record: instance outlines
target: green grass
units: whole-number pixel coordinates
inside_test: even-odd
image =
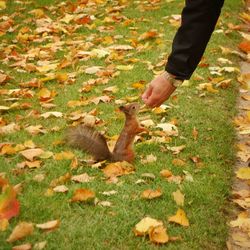
[[[159,249],[146,238],[135,237],[132,228],[146,215],[163,221],[170,236],[182,236],[182,241],[171,242],[160,248],[167,249],[224,249],[228,231],[226,222],[230,207],[228,200],[231,186],[232,168],[234,161],[234,130],[232,124],[232,119],[236,113],[235,102],[237,95],[237,87],[236,74],[225,73],[224,77],[233,79],[232,84],[225,90],[220,89],[218,94],[206,93],[205,97],[199,97],[200,92],[196,88],[197,84],[208,81],[209,69],[198,67],[196,73],[204,77],[204,81],[198,81],[192,78],[188,87],[182,87],[177,91],[178,97],[177,102],[171,98],[166,102],[174,107],[164,115],[155,115],[149,111],[144,115],[150,115],[156,124],[163,118],[169,121],[175,118],[178,122],[179,136],[172,138],[172,142],[163,145],[159,144],[136,143],[135,148],[137,156],[135,162],[136,172],[131,175],[120,177],[121,185],[106,184],[101,170],[91,168],[85,163],[81,163],[78,169],[70,170],[70,160],[57,161],[52,159],[43,160],[42,168],[33,170],[25,169],[23,173],[14,175],[16,164],[24,160],[18,153],[12,156],[0,155],[0,172],[4,172],[12,184],[23,183],[23,192],[18,196],[21,206],[21,211],[18,217],[11,219],[9,228],[0,234],[0,249],[11,249],[13,245],[29,242],[33,244],[46,240],[48,249],[73,249]],[[49,90],[56,90],[57,94],[53,103],[57,105],[53,110],[64,113],[64,118],[35,119],[27,116],[32,109],[41,113],[49,111],[41,107],[36,94],[31,98],[21,98],[19,102],[31,102],[33,106],[27,110],[14,110],[2,113],[1,117],[8,123],[15,122],[22,126],[20,131],[0,137],[2,142],[22,143],[30,138],[37,146],[55,153],[71,149],[80,159],[88,157],[83,153],[72,149],[66,145],[53,145],[54,141],[63,139],[65,130],[70,123],[66,116],[77,109],[85,112],[97,108],[99,117],[107,123],[99,129],[107,131],[107,135],[112,136],[118,134],[122,126],[123,121],[115,111],[117,107],[113,100],[110,104],[88,105],[83,107],[69,108],[66,103],[71,100],[78,100],[82,97],[102,96],[102,90],[109,86],[118,85],[119,91],[114,94],[115,99],[141,95],[141,91],[130,88],[132,83],[141,80],[148,82],[153,78],[153,73],[147,69],[147,63],[137,62],[132,71],[125,71],[105,85],[97,85],[89,94],[80,94],[78,90],[84,81],[95,77],[83,74],[77,75],[75,84],[69,85],[59,85],[56,80],[44,83]],[[113,61],[114,64],[126,64],[126,59],[133,58],[150,61],[153,65],[158,63],[161,54],[170,52],[172,39],[176,30],[163,17],[181,12],[182,2],[160,3],[160,9],[142,12],[138,8],[138,1],[129,1],[121,14],[130,19],[136,18],[136,21],[127,27],[119,23],[103,24],[108,8],[117,3],[108,2],[90,10],[96,17],[96,27],[91,30],[84,27],[70,35],[57,34],[62,40],[84,39],[92,34],[97,38],[108,36],[123,35],[122,39],[115,39],[114,44],[129,44],[128,39],[135,39],[144,32],[150,29],[157,29],[162,36],[162,44],[158,45],[153,40],[149,42],[149,48],[139,51],[128,52],[122,61]],[[14,18],[17,30],[1,37],[5,42],[0,47],[0,55],[6,46],[13,44],[20,28],[29,25],[33,31],[35,27],[34,22],[23,22],[32,16],[27,12],[40,6],[54,20],[60,20],[61,11],[52,13],[47,7],[57,7],[61,1],[31,1],[20,11],[21,5],[9,0],[6,10],[0,12],[1,15],[10,15],[16,11],[19,15]],[[21,221],[29,221],[35,223],[42,223],[54,219],[60,219],[61,223],[58,229],[50,233],[44,233],[36,229],[32,235],[11,245],[5,241],[14,227]],[[214,33],[204,56],[211,67],[218,65],[217,58],[222,57],[219,45],[225,45],[234,49],[239,41],[239,35],[234,32],[228,33]],[[50,197],[44,195],[52,180],[68,172],[73,175],[85,172],[96,177],[94,181],[85,184],[65,183],[70,191],[66,194],[55,194]],[[185,195],[185,210],[190,221],[190,227],[186,228],[167,223],[167,218],[176,212],[177,206],[171,196],[179,187]],[[113,207],[101,207],[90,204],[72,204],[68,202],[75,190],[80,187],[94,190],[98,199],[112,201]],[[0,89],[19,88],[18,84],[36,77],[41,78],[41,74],[35,73],[20,72],[8,66],[15,61],[5,64],[0,60],[1,68],[12,76],[12,80]],[[218,28],[227,29],[227,22],[238,23],[238,13],[242,10],[238,0],[228,0],[225,4]],[[179,186],[163,180],[160,176],[160,171],[165,168],[169,169],[176,175],[183,175],[183,170],[187,171],[193,176],[194,182],[183,181]],[[43,135],[30,136],[24,129],[25,126],[39,124],[48,130],[56,126],[61,129],[57,132],[49,132]],[[161,187],[164,196],[156,200],[146,201],[139,197],[144,189]],[[44,46],[49,41],[40,43],[32,42],[25,44],[16,43],[18,53],[25,54],[26,48]],[[161,147],[182,145],[186,145],[185,150],[175,157],[169,151],[163,152]],[[86,62],[78,62],[76,66],[109,65],[102,59],[93,59]],[[157,177],[153,180],[148,180],[146,184],[139,185],[135,184],[143,173],[152,173]],[[71,55],[72,47],[64,45],[62,51],[56,53],[56,59],[62,60],[63,56]],[[149,154],[157,155],[157,162],[142,165],[140,159]],[[116,27],[112,33],[100,33],[96,28],[103,25]],[[204,166],[199,168],[188,159],[199,154]],[[171,161],[176,157],[186,160],[187,164],[183,167],[174,166]],[[40,183],[33,180],[34,176],[41,173],[47,177]],[[106,198],[101,192],[115,190],[119,193]],[[197,142],[192,138],[192,131],[195,126],[199,133]],[[0,105],[11,105],[6,101],[1,96]],[[76,70],[69,67],[61,71],[69,73]],[[236,64],[238,59],[233,56],[226,56]],[[101,42],[91,48],[106,47]],[[138,34],[133,33],[129,27],[135,27]],[[24,118],[17,120],[18,114]],[[139,20],[144,15],[145,21]],[[32,90],[37,93],[37,89]]]

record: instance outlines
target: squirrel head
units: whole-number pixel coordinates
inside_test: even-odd
[[[132,103],[130,104],[129,104],[122,106],[119,107],[120,111],[122,111],[126,116],[126,114],[128,115],[132,115],[137,113],[140,107],[139,103]]]

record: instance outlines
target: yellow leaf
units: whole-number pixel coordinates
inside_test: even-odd
[[[68,151],[63,151],[63,152],[55,154],[54,157],[55,160],[62,160],[66,159],[69,160],[74,158],[75,156],[72,152]]]
[[[132,70],[134,66],[132,65],[118,65],[115,67],[119,70],[126,71]]]
[[[0,1],[0,10],[2,10],[6,8],[6,2],[4,1]]]
[[[37,19],[41,18],[45,16],[44,11],[41,9],[34,9],[28,13],[30,13],[30,14],[34,15]]]
[[[0,10],[2,10],[6,9],[6,2],[4,1],[0,1]]]
[[[136,224],[133,230],[136,236],[143,236],[148,234],[151,227],[163,226],[163,222],[149,217],[144,217],[140,222]]]
[[[6,144],[1,148],[0,155],[11,155],[16,153],[16,149],[11,145],[10,144]]]
[[[169,237],[166,231],[166,228],[163,226],[162,225],[155,227],[151,227],[149,231],[149,238],[151,242],[158,244],[164,244],[168,242],[169,241]]]
[[[187,217],[186,218],[186,214],[185,211],[179,208],[177,211],[177,213],[173,216],[169,217],[168,220],[169,222],[173,222],[181,225],[187,227],[189,226],[189,221]]]
[[[9,224],[8,219],[1,219],[0,222],[0,231],[4,231],[8,228]]]
[[[248,167],[241,167],[237,172],[236,170],[237,177],[241,179],[250,180],[250,168]]]
[[[184,196],[179,189],[178,190],[172,193],[173,197],[175,201],[178,206],[184,206]]]

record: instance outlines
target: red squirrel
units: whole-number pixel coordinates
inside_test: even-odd
[[[86,151],[92,155],[96,161],[109,160],[113,162],[122,161],[132,162],[134,160],[135,156],[133,149],[133,145],[135,136],[141,132],[146,131],[145,127],[141,127],[137,119],[137,114],[140,107],[138,103],[132,103],[118,108],[125,114],[125,123],[123,128],[115,145],[113,152],[110,152],[105,137],[97,131],[92,127],[85,125],[79,125],[75,127],[69,129],[67,134],[66,139],[69,144],[70,145]]]

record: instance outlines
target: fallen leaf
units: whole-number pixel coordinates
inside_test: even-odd
[[[175,201],[178,206],[184,206],[184,196],[179,189],[178,190],[172,193],[172,195]]]
[[[160,123],[159,125],[158,123],[156,127],[158,127],[162,129],[168,136],[178,136],[178,131],[177,127],[174,124],[170,123]]]
[[[187,227],[189,226],[189,222],[185,212],[183,209],[178,208],[178,209],[175,215],[168,218],[168,219],[169,222],[173,222],[181,225]]]
[[[69,190],[68,189],[65,185],[60,185],[53,188],[54,193],[55,192],[60,193],[65,193]]]
[[[8,181],[0,176],[0,217],[0,221],[3,220],[7,219],[8,220],[18,215],[19,213],[19,203],[16,198],[16,192],[12,185],[10,185]]]
[[[155,162],[157,159],[157,157],[152,154],[148,155],[147,154],[146,158],[141,160],[142,163],[145,164]]]
[[[45,152],[41,149],[39,148],[35,148],[33,149],[29,149],[18,152],[23,156],[30,161],[33,161],[35,157],[38,157],[43,153]]]
[[[57,117],[58,118],[63,117],[63,114],[61,112],[57,112],[55,111],[53,112],[48,112],[41,114],[41,118],[42,117],[46,119],[49,117],[54,116],[52,117]]]
[[[158,226],[163,226],[163,222],[149,217],[144,217],[140,222],[136,224],[133,230],[136,236],[144,236],[148,234],[150,229],[151,228],[153,227],[154,228]]]
[[[71,197],[71,202],[83,202],[81,201],[85,202],[92,201],[95,197],[95,193],[92,191],[88,189],[79,188],[81,189],[76,189],[74,192],[72,199]]]
[[[161,226],[151,227],[149,230],[149,238],[151,242],[158,244],[164,244],[168,242],[169,240],[169,236],[167,235],[166,228],[164,226],[160,225]]]
[[[2,231],[2,232],[7,230],[8,226],[9,226],[9,222],[8,219],[0,219],[0,231]]]
[[[45,223],[41,224],[36,224],[36,227],[43,230],[48,230],[50,231],[55,229],[60,225],[60,221],[58,220],[51,220],[53,221],[49,221]]]
[[[174,153],[172,154],[176,154],[175,155],[180,153],[182,150],[186,148],[186,146],[184,145],[179,145],[181,146],[168,147],[166,148]]]
[[[164,169],[160,171],[160,175],[165,178],[168,178],[172,176],[173,175],[171,171],[167,169]]]
[[[195,140],[199,139],[198,138],[198,131],[194,126],[192,133],[194,141]]]
[[[7,242],[9,242],[11,243],[15,241],[23,238],[27,236],[32,234],[34,229],[33,225],[32,223],[24,222],[20,222],[13,230],[10,236],[8,237]]]
[[[153,189],[146,189],[148,190],[144,190],[141,195],[142,198],[145,199],[151,200],[152,199],[157,198],[162,196],[162,192],[161,189],[151,190]]]
[[[82,173],[84,174],[76,175],[71,177],[71,180],[76,182],[83,183],[89,182],[93,180],[94,178],[95,177],[91,177],[86,173]]]
[[[65,160],[70,160],[74,158],[75,156],[72,152],[68,151],[63,151],[63,152],[55,154],[54,157],[55,160],[63,160],[67,159]]]
[[[40,250],[44,249],[47,243],[47,241],[41,241],[43,242],[39,242],[34,245],[34,249],[36,250]]]
[[[112,190],[110,191],[106,191],[102,192],[103,195],[110,196],[115,194],[118,193],[116,190]]]
[[[250,168],[248,167],[241,167],[237,172],[236,170],[236,174],[238,178],[246,180],[250,180]]]
[[[115,177],[129,174],[134,172],[135,169],[133,165],[125,161],[121,162],[117,162],[109,164],[102,170],[106,177],[110,178],[111,177]]]
[[[178,166],[182,166],[186,165],[186,162],[181,159],[173,159],[172,162],[173,165]]]
[[[19,246],[14,246],[13,245],[12,250],[31,250],[32,249],[32,245],[30,243],[25,243],[27,244],[17,245]]]

